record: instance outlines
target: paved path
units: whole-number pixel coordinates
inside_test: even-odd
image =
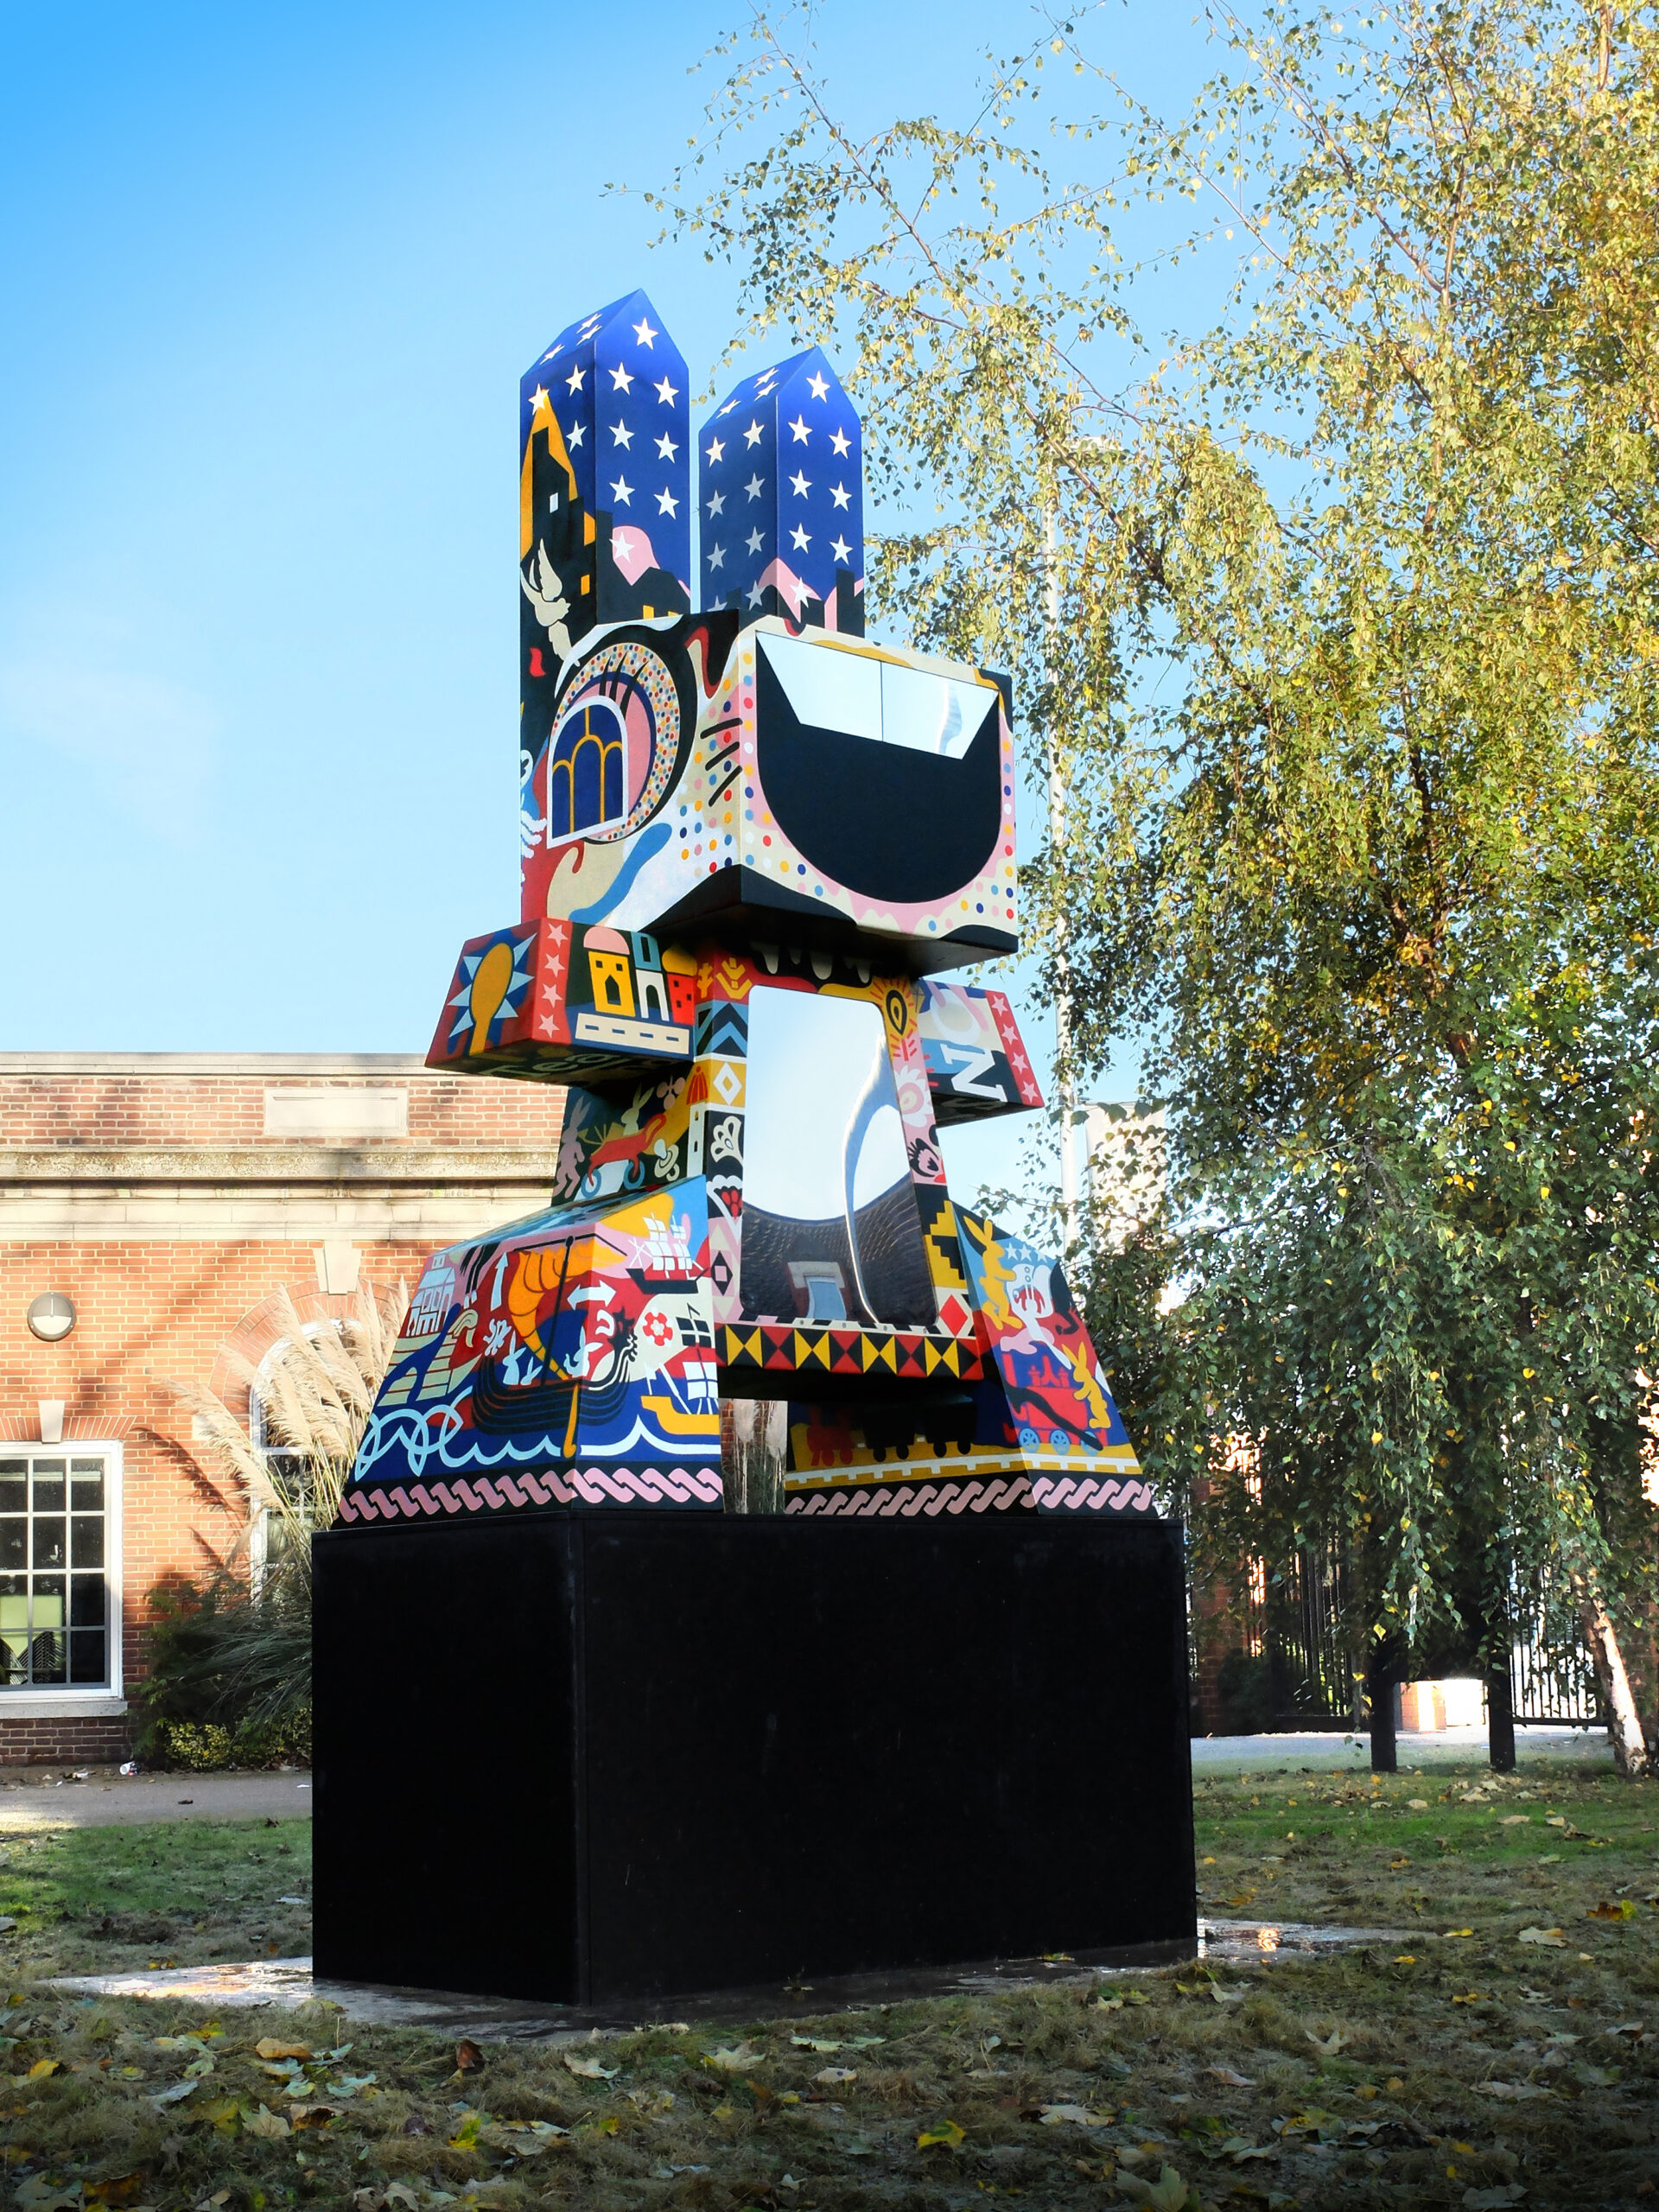
[[[158,1774],[124,1778],[111,1768],[92,1768],[85,1780],[44,1779],[30,1770],[14,1770],[0,1781],[0,1830],[135,1824],[160,1821],[308,1817],[311,1810],[311,1777],[298,1771],[208,1775]],[[1331,1732],[1196,1738],[1192,1746],[1194,1774],[1369,1770],[1369,1740]],[[1399,1732],[1398,1764],[1402,1770],[1485,1761],[1486,1730],[1482,1726],[1425,1733]],[[1604,1731],[1533,1727],[1517,1729],[1517,1757],[1522,1767],[1537,1757],[1575,1757],[1592,1764],[1611,1762],[1611,1751]]]
[[[1352,1770],[1370,1772],[1370,1738],[1330,1732],[1195,1738],[1192,1746],[1194,1774]],[[1486,1762],[1488,1752],[1487,1732],[1484,1725],[1431,1732],[1398,1732],[1397,1762],[1401,1770]],[[1523,1726],[1516,1728],[1517,1764],[1522,1768],[1538,1758],[1575,1757],[1591,1764],[1611,1763],[1611,1749],[1605,1730]]]
[[[311,1806],[311,1777],[299,1770],[196,1775],[168,1773],[125,1777],[111,1768],[92,1768],[86,1781],[60,1779],[69,1770],[49,1770],[50,1782],[29,1770],[15,1770],[0,1782],[0,1830],[89,1827],[193,1819],[221,1820],[308,1816]]]

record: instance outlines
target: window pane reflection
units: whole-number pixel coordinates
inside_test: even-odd
[[[759,986],[748,1001],[748,1052],[742,1133],[743,1198],[740,1294],[745,1318],[927,1327],[936,1314],[882,1014],[868,1001]]]

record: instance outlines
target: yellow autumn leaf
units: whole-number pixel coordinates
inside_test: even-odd
[[[917,2148],[923,2149],[936,2145],[943,2145],[955,2149],[966,2139],[964,2130],[953,2120],[945,2120],[922,2132],[917,2139]]]

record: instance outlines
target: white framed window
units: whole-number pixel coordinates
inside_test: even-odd
[[[59,1446],[0,1446],[0,1715],[8,1710],[65,1713],[121,1710],[122,1662],[121,1504],[122,1448],[118,1443],[77,1442]]]
[[[291,1340],[285,1335],[270,1345],[259,1363],[249,1395],[248,1421],[250,1441],[274,1489],[279,1488],[309,1525],[310,1471],[304,1453],[270,1440],[267,1395],[270,1370],[288,1354]],[[275,1543],[283,1540],[285,1526],[283,1516],[264,1500],[250,1500],[248,1558],[251,1586],[257,1595],[272,1563]],[[340,1323],[327,1318],[302,1323],[305,1336],[314,1338],[327,1330],[340,1331]]]

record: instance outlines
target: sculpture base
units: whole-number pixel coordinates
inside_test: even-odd
[[[1094,1519],[845,1522],[611,1510],[330,1532],[315,1539],[315,1956],[319,1976],[582,2004],[969,1960],[1192,1942],[1195,1923],[1183,1566],[1177,1524]]]

